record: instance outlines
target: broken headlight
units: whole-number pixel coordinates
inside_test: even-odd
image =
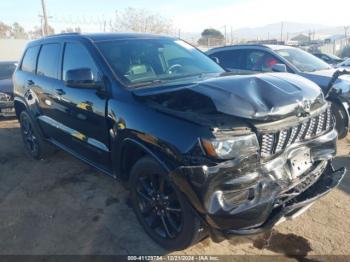
[[[208,155],[212,157],[223,159],[229,159],[238,158],[242,156],[247,156],[256,153],[259,149],[259,144],[256,135],[253,133],[245,135],[229,136],[215,138],[214,140],[201,139],[203,147]]]
[[[11,100],[11,96],[5,93],[0,92],[0,101],[5,102],[7,102]]]

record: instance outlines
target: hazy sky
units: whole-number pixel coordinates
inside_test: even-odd
[[[108,20],[113,18],[115,10],[121,10],[127,7],[143,8],[160,14],[174,22],[175,27],[187,32],[198,32],[207,27],[221,28],[226,25],[235,29],[242,27],[254,27],[282,21],[288,21],[304,23],[312,23],[333,26],[350,25],[350,0],[335,0],[331,1],[317,0],[204,0],[200,1],[194,0],[174,0],[170,1],[162,0],[71,0],[46,0],[47,10],[51,17],[50,22],[58,30],[68,27],[81,26],[84,31],[96,31],[100,30],[104,19]],[[9,23],[17,21],[28,29],[40,24],[41,0],[0,0],[0,20]]]

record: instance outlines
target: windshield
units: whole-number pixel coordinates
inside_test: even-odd
[[[170,39],[129,39],[127,40],[119,40],[96,43],[99,49],[119,78],[129,87],[134,87],[152,85],[165,82],[169,83],[181,80],[188,81],[193,80],[194,77],[199,78],[212,73],[218,74],[225,72],[222,68],[209,58],[190,45],[183,41]]]
[[[0,63],[0,80],[9,79],[11,79],[15,69],[16,69],[16,65],[13,63]]]
[[[289,49],[284,49],[276,50],[277,53],[286,59],[291,63],[298,69],[303,72],[309,72],[321,70],[330,69],[331,67],[326,63],[320,59],[311,54],[304,51],[300,49],[295,48],[287,48]]]

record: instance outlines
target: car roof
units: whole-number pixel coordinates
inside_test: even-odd
[[[54,39],[87,39],[93,42],[111,41],[116,40],[140,39],[174,39],[174,38],[167,36],[139,33],[64,33],[60,34],[57,34],[44,37],[37,40],[32,41],[29,45],[33,45],[45,43],[47,41],[51,41]]]
[[[262,48],[274,50],[289,49],[294,49],[296,48],[291,46],[285,45],[279,45],[261,44],[239,44],[237,45],[233,45],[218,47],[211,49],[206,52],[210,53],[215,52],[221,50],[239,49],[242,48]]]

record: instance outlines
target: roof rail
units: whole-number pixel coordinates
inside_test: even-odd
[[[49,35],[45,37],[47,38],[59,36],[63,36],[76,35],[80,35],[80,33],[78,32],[67,32],[69,33],[64,33]]]

